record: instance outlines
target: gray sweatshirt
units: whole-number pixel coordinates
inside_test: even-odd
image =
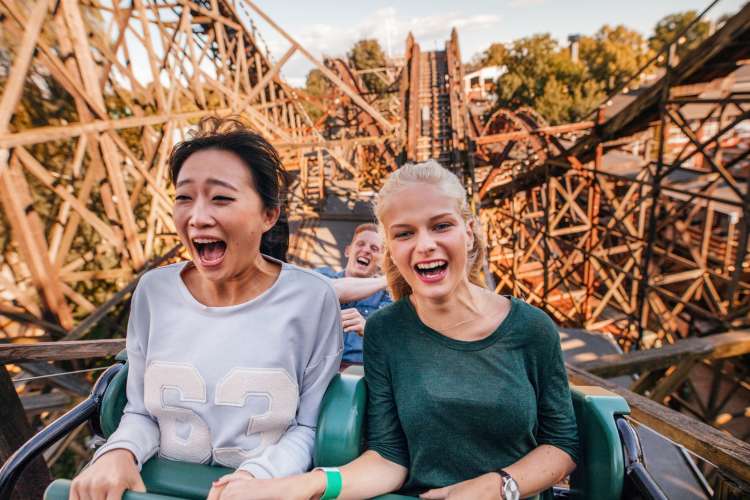
[[[125,448],[134,454],[140,466],[156,453],[166,458],[197,463],[218,464],[247,471],[259,478],[281,477],[304,472],[311,466],[315,432],[320,403],[328,384],[339,368],[342,350],[341,322],[337,297],[331,285],[321,275],[284,263],[277,281],[259,297],[242,304],[225,307],[209,307],[199,303],[191,294],[179,275],[187,263],[183,262],[150,271],[143,276],[133,295],[126,343],[130,368],[127,383],[128,402],[118,429],[95,454],[94,460],[110,449]]]

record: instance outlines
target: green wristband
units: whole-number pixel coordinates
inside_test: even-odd
[[[321,467],[317,469],[324,471],[326,475],[326,489],[320,500],[333,500],[337,499],[342,489],[342,477],[339,469],[331,467]]]

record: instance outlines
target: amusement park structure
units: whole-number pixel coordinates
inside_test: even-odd
[[[122,335],[129,297],[142,272],[180,255],[181,250],[172,220],[167,163],[169,151],[202,116],[238,114],[274,144],[293,178],[283,225],[290,227],[289,260],[307,265],[331,261],[337,242],[321,239],[319,231],[329,221],[357,222],[371,217],[366,210],[346,211],[367,201],[388,173],[404,163],[435,158],[462,178],[484,228],[489,248],[488,285],[545,309],[563,327],[614,339],[614,352],[568,360],[571,382],[604,386],[624,396],[639,420],[714,467],[712,492],[720,498],[739,498],[750,490],[750,362],[750,4],[731,16],[704,42],[678,60],[679,37],[642,68],[659,76],[640,88],[637,74],[582,122],[550,126],[533,108],[478,110],[465,95],[458,34],[454,29],[443,50],[424,51],[410,34],[403,59],[375,71],[387,89],[377,97],[366,91],[361,73],[340,59],[318,60],[250,0],[57,0],[0,0],[0,117],[0,394],[0,463],[31,433],[27,416],[40,425],[90,390],[89,381],[68,371],[92,368],[87,359],[111,356],[123,348]],[[294,57],[304,58],[328,80],[327,95],[318,98],[285,83],[280,70]],[[263,29],[287,45],[278,60],[271,56],[262,37]],[[29,473],[48,478],[45,464],[37,462]],[[604,379],[631,377],[625,388]]]

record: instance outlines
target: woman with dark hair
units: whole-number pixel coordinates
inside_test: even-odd
[[[119,428],[95,454],[91,464],[72,483],[71,500],[118,499],[125,489],[144,491],[139,469],[154,454],[175,460],[215,464],[234,468],[246,478],[275,478],[301,473],[310,468],[317,417],[322,396],[339,366],[342,349],[341,326],[337,296],[331,284],[319,274],[293,266],[261,253],[261,239],[277,223],[287,178],[277,152],[263,137],[245,128],[239,120],[210,117],[201,121],[197,134],[174,147],[169,160],[170,175],[175,188],[174,221],[178,235],[192,259],[147,272],[133,294],[127,337],[128,362],[127,403]],[[217,497],[222,487],[214,487],[210,497]]]

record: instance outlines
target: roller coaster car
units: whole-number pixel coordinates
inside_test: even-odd
[[[622,397],[597,387],[575,387],[571,390],[582,446],[582,459],[570,480],[570,488],[555,488],[555,498],[575,499],[665,498],[642,464],[640,446],[637,436],[625,418],[630,409]],[[121,353],[117,363],[102,374],[88,398],[48,426],[22,446],[0,469],[0,499],[8,498],[24,467],[44,450],[88,419],[95,433],[105,438],[117,429],[126,401],[126,383],[128,368],[125,358]],[[363,451],[366,395],[365,379],[357,375],[341,374],[332,380],[323,399],[315,443],[314,462],[316,466],[340,466],[354,459]],[[144,465],[141,472],[148,493],[126,492],[122,500],[202,499],[206,497],[212,481],[232,471],[222,467],[171,461],[155,456]],[[50,484],[45,495],[45,500],[68,500],[70,480],[58,479]],[[377,498],[385,500],[393,500],[411,498],[391,493]]]

